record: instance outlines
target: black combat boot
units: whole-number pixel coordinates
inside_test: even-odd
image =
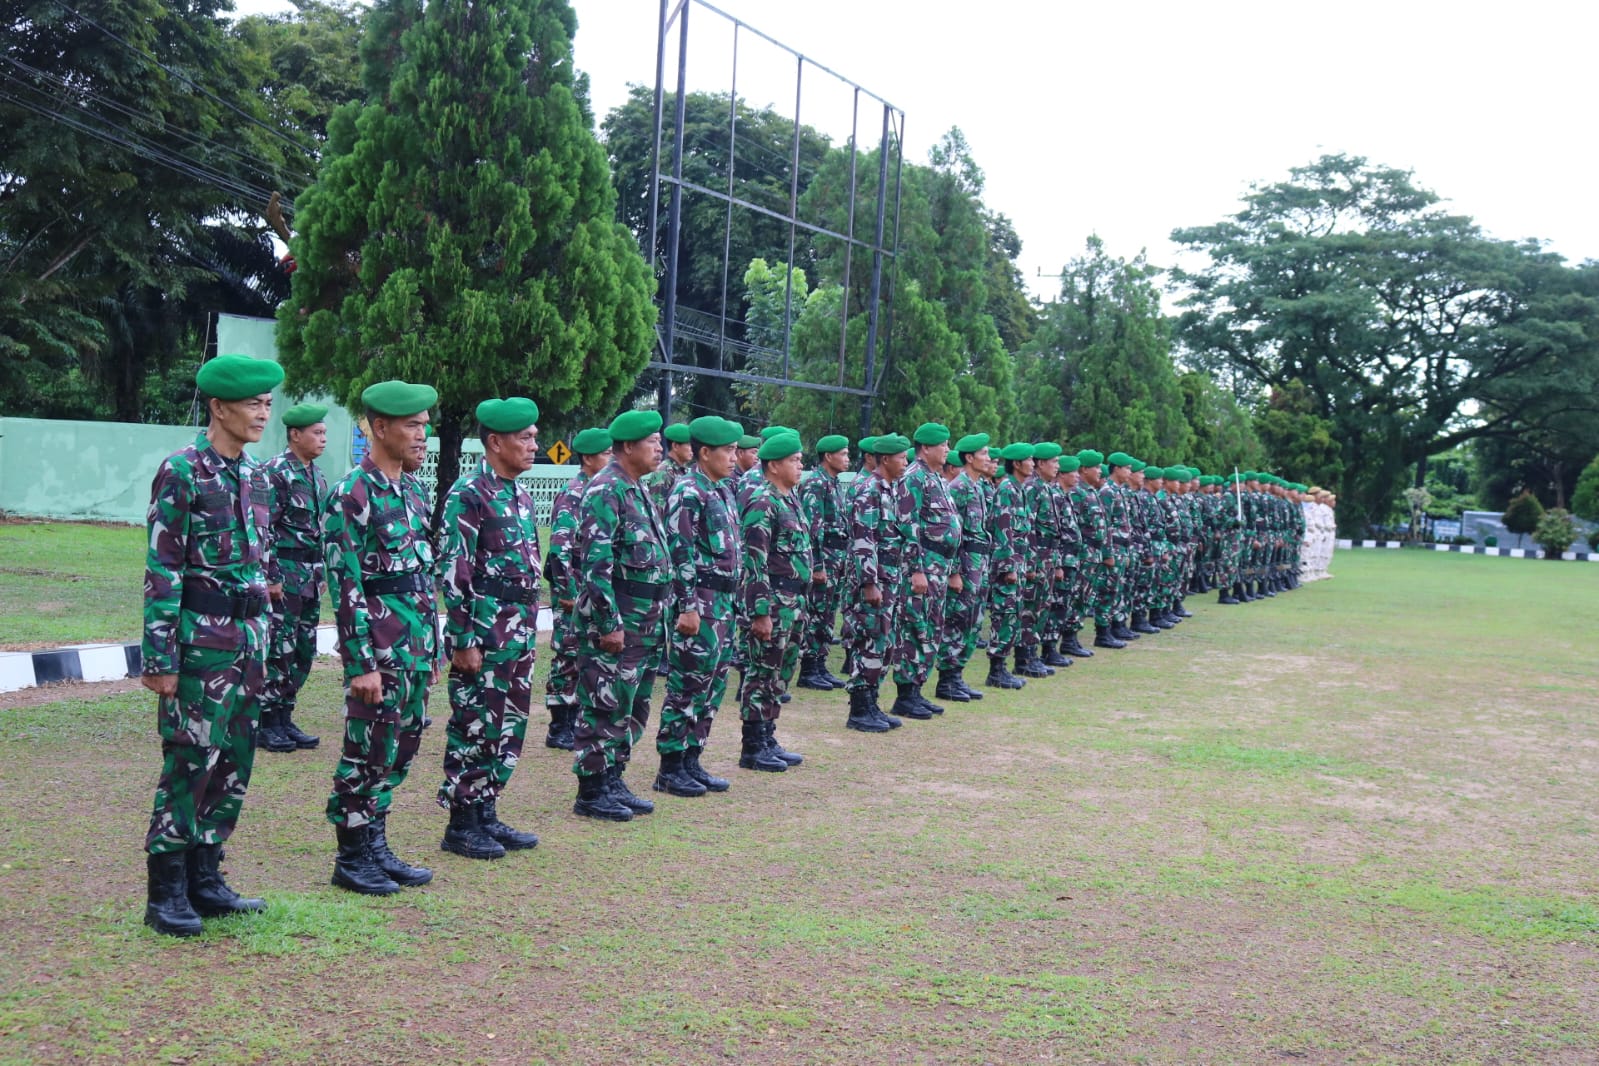
[[[827,668],[827,658],[823,656],[818,658],[817,667],[817,678],[827,681],[834,689],[842,689],[846,687],[846,682],[830,673]]]
[[[1041,659],[1046,666],[1061,668],[1071,666],[1071,659],[1057,651],[1057,643],[1053,641],[1043,641],[1041,645]]]
[[[767,749],[785,762],[791,767],[803,764],[804,758],[802,754],[784,748],[777,738],[776,733],[776,720],[768,720],[763,723],[763,728]]]
[[[295,744],[298,749],[307,750],[316,748],[320,742],[320,738],[306,733],[292,721],[293,707],[283,709],[280,715],[279,728],[280,733]]]
[[[1236,593],[1237,590],[1235,585],[1221,587],[1218,596],[1217,604],[1222,605],[1235,605],[1241,602]]]
[[[916,698],[914,685],[907,683],[897,683],[897,697],[889,712],[890,714],[916,720],[929,720],[932,716],[932,712],[923,706]]]
[[[187,883],[187,856],[185,852],[170,852],[155,854],[147,853],[147,906],[143,922],[159,933],[170,936],[186,937],[198,935],[202,930],[201,920],[190,902]]]
[[[1264,595],[1268,597],[1275,597],[1277,594],[1277,577],[1274,573],[1263,582]]]
[[[377,895],[394,894],[400,890],[400,885],[390,878],[376,863],[370,849],[369,826],[353,827],[336,825],[338,852],[331,880],[332,884],[360,894]]]
[[[483,799],[480,808],[480,827],[484,833],[502,846],[506,851],[531,849],[537,846],[539,839],[535,833],[516,830],[498,819],[496,798]]]
[[[1131,617],[1130,627],[1134,632],[1142,634],[1154,634],[1160,632],[1158,628],[1150,624],[1146,612],[1134,612]]]
[[[1025,681],[1011,674],[1006,667],[1004,655],[990,655],[989,660],[990,667],[985,683],[990,687],[1012,690],[1018,690],[1025,686]]]
[[[608,781],[608,772],[578,776],[578,793],[573,809],[574,814],[587,817],[623,822],[630,821],[634,816],[634,811],[611,794]]]
[[[706,786],[689,774],[685,765],[685,753],[681,752],[661,753],[660,768],[652,786],[653,790],[678,796],[691,798],[703,796],[707,791]]]
[[[612,796],[619,802],[626,806],[636,815],[646,815],[654,812],[655,806],[652,800],[635,795],[626,784],[624,777],[626,766],[621,764],[612,764],[608,774],[608,783]]]
[[[730,786],[730,781],[711,774],[700,765],[700,748],[690,748],[684,752],[683,766],[686,773],[710,792],[726,792]]]
[[[489,860],[501,858],[505,855],[505,849],[482,830],[479,807],[476,802],[464,805],[451,806],[449,823],[440,845],[441,849],[469,858]]]
[[[1044,678],[1052,675],[1053,671],[1027,651],[1018,646],[1014,653],[1014,660],[1013,673],[1022,677],[1033,678]]]
[[[869,691],[863,688],[849,690],[849,710],[845,727],[855,730],[874,733],[887,732],[892,728],[880,714],[874,715]]]
[[[934,715],[941,715],[945,713],[944,707],[929,700],[922,691],[923,683],[917,683],[914,689],[914,697],[924,708]]]
[[[549,749],[572,750],[573,742],[569,722],[568,713],[571,709],[563,705],[549,707],[550,719],[544,744]]]
[[[765,734],[764,723],[759,721],[743,721],[742,726],[742,740],[739,764],[740,768],[769,772],[785,772],[790,765],[767,746]]]
[[[298,750],[296,743],[282,732],[281,722],[282,712],[276,709],[262,710],[258,729],[257,746],[271,753],[288,753]]]
[[[1170,614],[1179,619],[1184,619],[1193,617],[1192,613],[1187,610],[1182,600],[1180,599],[1172,605]]]
[[[1078,631],[1074,630],[1068,633],[1062,644],[1062,650],[1068,655],[1078,658],[1084,658],[1093,657],[1094,653],[1081,644]]]
[[[814,656],[806,655],[801,660],[798,682],[799,687],[821,691],[830,691],[834,686],[826,680],[820,677],[818,660]]]
[[[1156,612],[1146,612],[1145,619],[1147,624],[1159,630],[1167,630],[1175,627],[1177,623],[1166,615],[1164,611]]]
[[[1140,639],[1140,634],[1134,631],[1128,624],[1129,617],[1125,616],[1113,622],[1112,633],[1116,638],[1125,642],[1134,642]]]
[[[376,817],[367,828],[369,851],[374,862],[383,873],[402,887],[414,887],[431,882],[434,873],[428,868],[409,864],[399,858],[392,850],[387,840],[386,831],[387,811]]]
[[[971,701],[981,701],[984,697],[984,693],[970,686],[964,679],[963,668],[953,671],[954,683],[967,697]]]
[[[970,697],[959,683],[959,671],[940,670],[935,690],[935,696],[940,699],[944,699],[956,702],[969,702]]]
[[[227,885],[219,868],[221,844],[193,846],[187,853],[187,894],[194,911],[203,918],[258,912],[265,909],[266,905],[262,899],[241,897]]]
[[[903,727],[903,719],[884,712],[880,706],[879,693],[879,686],[875,686],[868,691],[868,700],[872,715],[887,725],[889,729],[897,729]]]
[[[1110,649],[1121,649],[1126,647],[1126,643],[1115,636],[1114,625],[1108,626],[1100,626],[1096,621],[1095,628],[1095,638],[1093,642],[1095,647]]]

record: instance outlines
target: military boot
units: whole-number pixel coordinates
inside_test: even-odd
[[[1145,619],[1147,624],[1159,630],[1168,630],[1175,627],[1177,623],[1166,615],[1164,611],[1152,612],[1146,612]]]
[[[1126,647],[1126,643],[1115,635],[1114,626],[1101,626],[1096,622],[1095,629],[1095,638],[1093,642],[1095,647],[1110,649],[1121,649]]]
[[[1193,618],[1193,614],[1187,610],[1181,598],[1173,604],[1169,613],[1173,616],[1179,619]]]
[[[985,683],[990,687],[1014,690],[1020,689],[1025,686],[1025,681],[1012,675],[1006,667],[1004,655],[991,655],[989,659],[990,667]]]
[[[393,880],[377,865],[370,848],[369,826],[351,827],[344,825],[335,825],[338,852],[331,881],[335,885],[360,894],[377,895],[395,894],[401,886]]]
[[[1043,641],[1041,645],[1041,659],[1046,666],[1061,668],[1070,666],[1072,660],[1059,652],[1056,641]]]
[[[624,776],[625,766],[621,764],[612,764],[608,774],[608,785],[613,797],[626,806],[636,815],[646,815],[654,812],[655,806],[652,800],[635,795],[626,784]]]
[[[1116,638],[1125,642],[1134,642],[1140,639],[1140,634],[1134,631],[1128,624],[1129,616],[1125,616],[1113,622],[1112,632]]]
[[[203,918],[264,911],[266,904],[262,899],[241,897],[227,885],[219,868],[221,844],[192,846],[186,855],[187,897],[195,912]]]
[[[946,712],[944,707],[929,700],[922,692],[923,684],[919,683],[915,685],[913,694],[915,698],[923,707],[934,715],[941,715]]]
[[[491,860],[505,856],[505,849],[483,831],[480,821],[480,809],[476,803],[451,806],[449,823],[440,845],[441,849],[469,858]]]
[[[516,830],[497,818],[497,798],[488,798],[481,801],[479,823],[484,833],[499,844],[507,851],[532,849],[537,846],[539,839],[535,833]]]
[[[849,710],[846,724],[846,728],[872,733],[887,732],[892,728],[881,716],[873,714],[869,690],[862,688],[849,690]]]
[[[701,750],[697,748],[691,748],[684,752],[683,766],[686,773],[704,787],[707,791],[716,792],[726,792],[730,786],[730,781],[711,774],[700,765],[700,756]]]
[[[915,697],[915,685],[908,683],[897,683],[897,697],[889,712],[890,714],[916,720],[929,720],[932,716],[932,712],[923,706]]]
[[[763,728],[767,749],[792,767],[803,764],[804,758],[802,754],[784,748],[777,738],[776,733],[776,720],[768,720],[763,723]]]
[[[281,723],[283,712],[275,708],[262,711],[258,731],[257,746],[273,753],[286,753],[298,750],[296,743],[283,733]]]
[[[940,699],[945,699],[957,702],[967,702],[971,699],[959,682],[959,671],[953,671],[941,670],[935,690],[935,696]]]
[[[790,765],[767,746],[765,734],[764,723],[757,721],[743,721],[742,726],[742,742],[739,763],[740,768],[769,772],[785,772]]]
[[[545,746],[552,749],[572,750],[573,740],[568,724],[568,713],[570,709],[563,705],[549,706],[550,720],[545,740]]]
[[[834,689],[843,689],[846,685],[845,681],[833,675],[828,671],[826,657],[818,657],[817,670],[818,679],[826,680]]]
[[[613,796],[609,788],[607,772],[578,776],[578,793],[573,809],[574,814],[587,817],[624,822],[629,821],[635,816],[632,809]]]
[[[185,937],[198,935],[202,930],[201,920],[190,902],[187,883],[187,855],[183,852],[147,853],[147,905],[143,922],[162,935]]]
[[[373,860],[379,869],[392,880],[403,887],[414,887],[431,882],[433,874],[429,868],[411,865],[398,857],[392,850],[387,840],[386,831],[387,811],[376,817],[367,828],[369,850]]]
[[[1160,632],[1158,628],[1150,624],[1146,612],[1134,612],[1131,617],[1130,627],[1135,633],[1146,634],[1154,634]]]
[[[816,656],[807,655],[802,656],[798,681],[799,687],[821,691],[830,691],[833,687],[830,683],[819,676],[819,666]]]
[[[684,752],[661,753],[660,768],[652,786],[653,790],[683,797],[699,797],[705,795],[707,787],[687,772]]]
[[[1236,586],[1223,586],[1219,591],[1217,603],[1220,605],[1235,605],[1241,602],[1236,593]]]
[[[879,698],[879,687],[875,686],[868,691],[868,701],[872,715],[887,725],[889,729],[897,729],[903,726],[903,719],[886,713],[881,708]]]
[[[981,701],[984,697],[984,693],[970,686],[964,679],[963,668],[954,671],[953,675],[955,684],[967,697],[971,701]]]
[[[1052,675],[1053,671],[1023,648],[1019,647],[1015,650],[1013,671],[1015,675],[1031,678],[1044,678]]]
[[[1081,644],[1078,631],[1071,631],[1062,644],[1062,650],[1067,654],[1079,658],[1093,657],[1094,653]]]
[[[306,733],[297,725],[293,721],[293,707],[283,709],[280,715],[279,726],[280,733],[295,744],[296,748],[303,750],[315,749],[320,744],[320,738]]]

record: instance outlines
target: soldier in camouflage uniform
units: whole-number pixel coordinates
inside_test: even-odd
[[[431,871],[402,862],[388,847],[386,821],[394,790],[403,782],[419,746],[426,721],[426,700],[438,663],[434,558],[429,539],[430,513],[423,485],[415,473],[425,460],[429,410],[438,399],[434,388],[391,380],[368,387],[362,394],[370,441],[368,455],[336,487],[328,508],[325,531],[340,650],[346,683],[345,735],[325,814],[336,830],[338,849],[332,880],[335,885],[363,894],[391,894],[404,885],[420,885],[431,879]]]
[[[1085,613],[1092,614],[1095,620],[1094,647],[1116,649],[1125,647],[1125,643],[1114,635],[1118,590],[1118,569],[1117,534],[1111,496],[1111,487],[1103,475],[1106,460],[1104,454],[1094,449],[1084,449],[1078,453],[1080,483],[1072,498],[1088,554],[1087,577],[1089,591],[1085,604]]]
[[[1245,550],[1245,515],[1242,499],[1243,476],[1236,472],[1226,478],[1223,502],[1218,511],[1219,539],[1220,543],[1217,570],[1217,581],[1220,588],[1218,604],[1235,605],[1244,601],[1242,576]]]
[[[244,444],[261,440],[271,409],[271,391],[284,377],[277,363],[224,354],[203,365],[196,380],[210,413],[210,425],[193,443],[163,460],[152,482],[144,589],[142,684],[159,696],[157,721],[164,758],[146,838],[147,890],[146,924],[165,935],[192,936],[201,932],[201,918],[262,910],[262,900],[240,898],[225,882],[219,867],[222,847],[237,823],[251,773],[267,636],[267,583],[263,563],[266,504],[254,461],[243,452]]]
[[[920,719],[945,712],[943,707],[928,700],[921,691],[936,661],[944,633],[947,597],[952,590],[958,592],[963,582],[956,566],[962,531],[960,519],[941,473],[949,449],[950,431],[939,423],[924,423],[913,434],[916,458],[902,479],[903,489],[910,494],[919,537],[908,546],[906,565],[914,581],[920,574],[924,591],[912,593],[905,603],[899,630],[894,675],[898,692],[890,714]]]
[[[574,814],[622,822],[654,810],[654,803],[631,792],[623,776],[634,746],[647,726],[652,691],[664,641],[672,570],[664,523],[640,479],[659,463],[661,415],[631,410],[615,418],[609,428],[613,443],[613,461],[593,479],[580,501],[573,553],[574,568],[584,577],[575,606],[579,642],[578,699],[580,711],[575,737],[573,773],[579,778]]]
[[[655,470],[645,476],[643,482],[651,494],[660,513],[664,516],[673,486],[679,479],[687,476],[693,465],[693,454],[688,423],[679,422],[665,426],[661,434],[664,442],[665,454]]]
[[[1042,661],[1042,648],[1050,627],[1048,615],[1056,596],[1056,587],[1063,579],[1061,514],[1056,500],[1054,483],[1062,448],[1051,442],[1034,443],[1034,473],[1022,485],[1032,529],[1032,553],[1037,562],[1037,576],[1024,581],[1019,615],[1015,673],[1022,676],[1039,678],[1053,676],[1055,669]]]
[[[517,477],[532,468],[537,452],[537,404],[529,398],[483,400],[476,409],[484,455],[478,470],[459,478],[445,496],[440,570],[447,613],[443,651],[449,660],[448,691],[451,706],[438,802],[451,816],[440,847],[464,857],[489,860],[538,845],[536,834],[518,831],[498,818],[497,803],[519,761],[530,711],[537,631],[540,549],[533,499]]]
[[[259,746],[273,753],[315,748],[320,739],[305,733],[291,720],[297,694],[307,677],[315,655],[322,594],[326,585],[321,525],[328,498],[328,483],[314,462],[326,449],[325,405],[299,404],[283,414],[282,421],[287,431],[289,449],[263,464],[269,502],[268,553],[266,562],[270,607],[270,635],[261,703]]]
[[[991,460],[988,447],[991,438],[986,434],[971,434],[958,440],[951,454],[961,461],[960,473],[948,485],[949,496],[960,521],[961,537],[952,574],[960,576],[960,585],[951,582],[938,663],[939,679],[935,694],[940,698],[963,702],[983,699],[983,693],[967,685],[962,675],[976,648],[980,609],[987,594],[993,546],[985,487]]]
[[[1006,474],[995,491],[990,511],[994,569],[990,587],[989,606],[992,631],[987,650],[990,664],[986,685],[1019,690],[1026,682],[1011,674],[1006,665],[1007,656],[1018,646],[1020,601],[1024,581],[1037,578],[1036,561],[1033,557],[1032,525],[1023,483],[1033,474],[1033,445],[1015,441],[1000,452]]]
[[[776,773],[803,762],[803,757],[782,747],[775,734],[781,698],[798,664],[806,607],[806,596],[812,585],[812,548],[807,525],[794,491],[803,473],[800,437],[791,433],[771,436],[759,450],[764,479],[749,496],[741,513],[743,629],[741,635],[747,664],[741,689],[742,746],[739,767]]]
[[[735,468],[735,449],[742,432],[735,422],[707,415],[688,424],[696,463],[674,485],[665,518],[673,575],[673,600],[680,608],[670,640],[667,690],[655,745],[662,761],[652,788],[675,795],[691,797],[728,790],[730,782],[705,771],[699,762],[725,691],[735,643],[733,630],[740,573],[740,540],[730,494],[723,487]]]
[[[1055,634],[1060,654],[1076,657],[1092,657],[1092,653],[1083,647],[1078,638],[1085,614],[1091,612],[1093,595],[1091,580],[1093,570],[1098,568],[1101,548],[1098,541],[1091,545],[1088,541],[1089,531],[1084,528],[1082,514],[1086,504],[1078,499],[1081,461],[1074,453],[1060,456],[1056,483],[1062,508],[1069,513],[1069,519],[1062,519],[1062,526],[1067,532],[1063,561],[1066,577],[1062,583],[1064,591],[1059,598],[1059,615]],[[1103,528],[1096,527],[1094,535],[1103,538]]]
[[[900,435],[886,435],[862,439],[862,450],[876,456],[872,474],[863,475],[850,503],[851,525],[851,593],[845,601],[845,637],[849,651],[850,676],[847,685],[850,700],[846,727],[864,732],[885,732],[902,724],[898,717],[884,714],[877,700],[882,678],[893,665],[903,605],[910,588],[904,562],[909,545],[919,537],[910,495],[899,491],[894,483],[904,475],[911,442]]]
[[[827,658],[834,640],[835,623],[841,603],[848,558],[849,519],[845,509],[843,488],[838,477],[849,468],[848,439],[839,435],[827,435],[816,443],[818,467],[806,474],[796,492],[808,526],[816,564],[807,605],[805,630],[802,640],[799,686],[824,691],[844,687],[844,682],[827,672]]]
[[[545,704],[551,718],[544,743],[548,748],[572,751],[577,710],[577,661],[578,643],[573,614],[581,577],[572,564],[572,548],[577,525],[577,506],[590,480],[610,463],[612,442],[606,427],[590,427],[574,435],[572,450],[579,460],[579,471],[556,496],[552,504],[550,542],[543,569],[550,584],[552,618],[551,663],[546,675]]]

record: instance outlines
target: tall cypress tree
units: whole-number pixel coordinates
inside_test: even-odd
[[[652,278],[633,237],[615,221],[615,194],[571,48],[577,20],[566,0],[392,0],[374,11],[362,51],[368,100],[334,115],[319,181],[299,199],[292,299],[279,310],[279,346],[293,389],[327,388],[353,408],[366,385],[395,376],[439,388],[440,498],[450,483],[475,405],[485,397],[529,392],[544,408],[546,429],[570,425],[575,419],[609,413],[648,359],[654,315]]]

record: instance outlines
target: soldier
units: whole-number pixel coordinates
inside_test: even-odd
[[[666,453],[657,468],[645,477],[644,482],[655,500],[659,512],[664,516],[672,488],[679,478],[687,476],[693,462],[693,455],[688,424],[679,422],[667,425],[662,432]]]
[[[1106,458],[1111,473],[1103,488],[1107,511],[1111,518],[1113,542],[1117,549],[1117,593],[1111,634],[1119,641],[1132,642],[1140,639],[1140,635],[1132,630],[1128,624],[1138,598],[1144,536],[1139,529],[1134,512],[1132,478],[1134,467],[1141,469],[1144,465],[1130,455],[1117,451]]]
[[[990,511],[994,569],[990,585],[989,606],[992,631],[987,650],[990,666],[986,682],[990,687],[1021,689],[1026,683],[1006,670],[1006,658],[1017,645],[1021,589],[1024,578],[1037,576],[1032,551],[1032,526],[1024,494],[1024,481],[1033,474],[1033,445],[1015,441],[1000,452],[1005,474],[995,492]]]
[[[261,702],[259,746],[276,753],[316,748],[320,738],[304,733],[292,720],[296,697],[309,672],[315,654],[322,593],[326,586],[321,526],[328,498],[328,483],[314,462],[326,449],[325,405],[299,404],[282,415],[288,438],[288,450],[263,464],[269,502],[267,576],[270,601],[270,637]]]
[[[827,658],[834,640],[835,624],[842,597],[843,579],[848,558],[849,525],[839,476],[849,468],[848,439],[840,435],[827,435],[816,441],[818,467],[805,475],[796,493],[807,523],[816,564],[813,570],[813,585],[808,595],[805,630],[802,639],[799,686],[824,691],[845,687],[843,681],[827,672]]]
[[[1071,496],[1088,557],[1085,565],[1089,590],[1084,612],[1093,614],[1095,621],[1094,647],[1118,649],[1126,646],[1113,632],[1118,592],[1118,563],[1116,537],[1108,496],[1109,488],[1102,475],[1105,459],[1103,453],[1093,449],[1083,449],[1078,454],[1080,484]]]
[[[193,936],[201,932],[201,918],[263,910],[263,900],[242,898],[227,885],[219,868],[222,847],[237,823],[251,773],[267,636],[267,581],[263,566],[266,505],[253,461],[242,448],[261,439],[271,411],[271,390],[284,379],[278,363],[222,354],[202,366],[195,381],[209,411],[209,426],[194,442],[163,460],[153,479],[149,506],[141,682],[158,696],[158,726],[164,758],[146,838],[147,897],[144,923],[164,935]]]
[[[739,439],[735,456],[736,469],[732,477],[735,481],[740,480],[758,465],[758,450],[762,442],[760,437],[744,433]]]
[[[980,608],[986,594],[993,546],[989,523],[987,494],[983,487],[990,464],[989,434],[972,434],[960,438],[951,454],[960,461],[960,474],[948,484],[950,498],[960,520],[961,536],[953,574],[961,578],[958,586],[951,580],[938,662],[939,679],[935,694],[940,698],[963,702],[983,699],[983,693],[967,685],[961,674],[975,652]]]
[[[741,434],[738,424],[710,415],[689,423],[694,466],[673,486],[665,521],[673,573],[673,600],[680,608],[670,640],[667,691],[655,745],[662,761],[653,789],[691,798],[729,789],[729,781],[705,772],[699,761],[724,693],[735,646],[733,630],[740,573],[740,539],[730,497],[722,488],[735,469],[735,450]]]
[[[902,724],[899,718],[883,713],[878,702],[881,679],[893,663],[902,606],[908,590],[904,567],[908,546],[918,538],[910,494],[897,491],[893,483],[904,474],[911,442],[902,436],[888,435],[863,439],[861,448],[876,456],[875,471],[859,489],[851,506],[851,532],[852,594],[846,602],[846,639],[849,643],[849,710],[846,727],[860,731],[885,732]]]
[[[811,543],[807,525],[794,492],[803,472],[800,437],[789,432],[772,435],[758,451],[764,479],[750,494],[741,515],[745,671],[741,688],[743,741],[739,767],[776,773],[803,762],[803,757],[782,747],[775,735],[781,696],[795,670],[799,658],[807,595],[812,583]]]
[[[539,838],[499,821],[496,806],[520,758],[531,705],[541,568],[538,529],[532,497],[516,479],[532,467],[537,453],[537,404],[526,397],[484,400],[476,409],[484,455],[477,472],[460,477],[446,494],[440,564],[447,615],[443,651],[449,660],[448,689],[451,708],[438,802],[451,816],[440,848],[468,858],[497,859],[508,851],[534,848]]]
[[[405,780],[425,727],[427,694],[437,669],[438,652],[433,552],[429,540],[430,514],[423,485],[415,473],[425,461],[429,410],[438,400],[433,387],[393,380],[369,386],[361,395],[370,438],[368,454],[334,489],[325,525],[330,580],[335,590],[335,612],[345,680],[345,735],[325,814],[335,828],[339,847],[331,882],[356,893],[384,895],[431,880],[432,871],[400,861],[387,842],[386,821],[394,790]]]
[[[575,434],[571,448],[579,460],[579,472],[563,488],[552,503],[550,544],[543,568],[551,587],[552,611],[551,664],[546,676],[545,704],[551,716],[545,743],[548,748],[572,751],[577,710],[577,636],[573,613],[581,576],[572,564],[572,549],[577,523],[577,506],[590,480],[610,463],[612,442],[607,428],[592,427]]]
[[[943,713],[945,708],[926,699],[921,690],[937,659],[945,627],[946,600],[951,591],[958,593],[964,582],[956,566],[962,531],[961,520],[940,472],[949,450],[950,430],[939,423],[924,423],[914,432],[915,458],[901,481],[910,496],[919,536],[908,548],[906,565],[914,584],[919,576],[923,591],[912,591],[902,613],[894,675],[898,692],[890,714],[920,719]]]
[[[1015,674],[1024,677],[1041,678],[1055,675],[1055,669],[1041,660],[1041,643],[1048,624],[1047,615],[1056,584],[1065,577],[1060,563],[1061,533],[1053,491],[1061,448],[1050,441],[1033,444],[1033,474],[1022,482],[1023,497],[1031,529],[1031,553],[1034,567],[1025,574],[1019,608],[1017,643],[1015,647]]]
[[[1051,652],[1057,651],[1061,656],[1092,657],[1092,652],[1082,647],[1077,635],[1081,628],[1083,616],[1091,600],[1089,571],[1099,563],[1098,547],[1089,545],[1086,540],[1087,533],[1079,517],[1081,506],[1074,496],[1079,487],[1081,460],[1074,454],[1064,454],[1058,459],[1059,468],[1056,480],[1057,500],[1062,512],[1063,548],[1062,560],[1064,575],[1056,601],[1053,639],[1059,643],[1046,648],[1045,665],[1053,665]],[[1097,529],[1096,535],[1103,537],[1103,529]]]
[[[611,463],[594,478],[580,501],[573,553],[574,566],[584,579],[574,605],[579,640],[577,693],[580,714],[575,736],[573,771],[579,782],[574,814],[622,822],[654,810],[652,801],[632,794],[623,777],[634,746],[647,724],[653,687],[663,641],[672,570],[663,523],[640,479],[657,465],[660,453],[661,415],[646,411],[628,411],[616,417],[609,427],[614,449]]]

